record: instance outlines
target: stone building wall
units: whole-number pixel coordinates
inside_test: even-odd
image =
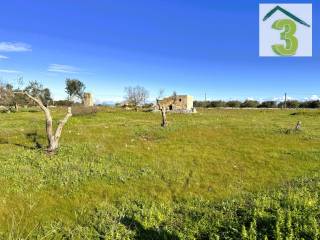
[[[159,102],[161,106],[165,106],[167,110],[192,110],[193,108],[193,97],[188,95],[178,95],[174,97],[168,97],[161,100]]]
[[[93,101],[93,97],[91,93],[84,93],[83,102],[84,106],[89,107],[93,106],[94,105]]]

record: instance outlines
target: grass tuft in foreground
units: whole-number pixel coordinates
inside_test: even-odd
[[[320,239],[320,176],[310,178],[304,178],[290,183],[276,191],[249,195],[231,200],[219,202],[209,201],[197,198],[191,199],[176,199],[171,206],[150,201],[135,200],[135,201],[126,200],[112,204],[104,202],[93,208],[80,208],[74,214],[74,222],[69,222],[62,219],[46,222],[39,222],[37,226],[29,232],[20,231],[17,227],[10,232],[0,235],[4,239],[17,239],[25,237],[31,239],[108,239],[112,240],[133,239],[239,239],[247,240],[260,239]]]

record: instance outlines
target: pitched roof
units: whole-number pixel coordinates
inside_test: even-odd
[[[279,6],[276,6],[276,7],[272,9],[269,13],[267,13],[263,20],[264,21],[265,21],[271,17],[275,12],[280,11],[297,22],[305,26],[309,27],[311,26],[299,18],[294,15],[283,8]]]

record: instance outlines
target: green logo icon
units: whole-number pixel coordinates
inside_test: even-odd
[[[311,28],[311,25],[301,19],[285,9],[276,4],[275,7],[270,11],[264,13],[263,23],[267,21],[267,20],[272,18],[274,22],[268,23],[273,25],[271,25],[271,31],[279,31],[279,38],[277,38],[283,42],[281,43],[268,45],[272,50],[273,54],[280,56],[295,56],[300,46],[300,40],[304,39],[298,39],[297,35],[297,29],[302,29],[301,27],[307,28]],[[273,43],[277,43],[274,33],[270,32],[269,36],[273,35]],[[280,14],[284,16],[279,18]],[[302,34],[298,34],[299,38]]]
[[[291,56],[295,55],[298,48],[298,40],[294,35],[296,32],[296,27],[297,29],[295,22],[289,19],[280,19],[282,20],[278,20],[273,23],[272,28],[278,30],[284,30],[281,34],[281,40],[283,40],[287,43],[285,45],[281,44],[277,44],[272,46],[273,51],[277,54],[281,56]]]

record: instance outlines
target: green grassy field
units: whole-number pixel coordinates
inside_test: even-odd
[[[165,130],[160,127],[160,114],[149,112],[132,112],[104,108],[95,115],[75,116],[70,119],[63,131],[60,151],[54,156],[47,156],[38,146],[45,146],[44,118],[42,112],[23,112],[0,115],[0,238],[8,239],[98,239],[103,235],[108,239],[219,239],[235,239],[222,236],[218,230],[210,225],[211,218],[185,217],[191,212],[198,214],[210,212],[214,206],[237,199],[246,199],[248,195],[258,196],[267,192],[277,191],[296,179],[314,178],[320,170],[320,111],[316,110],[202,110],[193,115],[175,114],[168,114],[169,125]],[[302,121],[303,130],[299,132],[287,133],[286,129],[293,128],[298,120]],[[54,119],[63,118],[64,110],[53,110]],[[309,192],[307,187],[297,184],[297,188]],[[319,202],[319,197],[309,198],[313,201]],[[200,235],[210,231],[213,235]],[[198,226],[191,233],[191,226]],[[244,225],[251,226],[249,219]],[[214,220],[220,218],[213,214]],[[242,223],[236,226],[242,229]],[[171,220],[180,216],[179,220]],[[231,205],[227,209],[234,209]]]

